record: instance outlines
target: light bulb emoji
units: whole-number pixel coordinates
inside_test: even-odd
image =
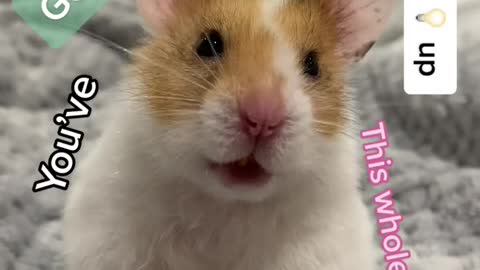
[[[418,21],[427,23],[433,27],[437,27],[436,28],[440,27],[444,25],[446,21],[446,16],[445,12],[440,9],[434,9],[424,14],[418,14],[416,18]]]

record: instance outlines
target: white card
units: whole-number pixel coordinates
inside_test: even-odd
[[[404,89],[407,94],[414,95],[450,95],[455,93],[457,89],[457,0],[404,0]]]

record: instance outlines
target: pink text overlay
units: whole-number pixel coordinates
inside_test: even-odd
[[[385,254],[384,261],[387,263],[386,270],[407,270],[408,266],[405,260],[411,257],[410,251],[403,249],[403,241],[399,235],[400,225],[404,218],[394,208],[393,192],[390,188],[374,196],[373,202],[376,207],[375,212],[379,234],[382,240],[382,248]],[[367,167],[368,176],[368,180],[371,185],[377,187],[388,183],[390,179],[389,168],[393,167],[393,160],[386,157],[386,151],[389,146],[388,132],[384,121],[379,121],[376,128],[366,130],[361,132],[361,138],[367,142],[363,145],[364,155]]]

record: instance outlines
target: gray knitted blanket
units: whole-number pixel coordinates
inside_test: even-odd
[[[408,97],[403,92],[402,18],[401,7],[385,36],[355,73],[352,84],[356,87],[361,127],[374,127],[377,120],[385,120],[391,136],[392,146],[386,151],[395,162],[392,172],[390,188],[394,191],[397,209],[404,217],[401,234],[407,248],[412,251],[412,258],[407,261],[411,269],[427,270],[436,269],[454,270],[467,269],[480,269],[480,90],[480,35],[477,31],[476,16],[480,15],[480,3],[476,0],[459,0],[461,16],[459,34],[459,92],[453,97]],[[87,153],[102,132],[102,124],[106,121],[123,67],[128,61],[128,56],[108,43],[100,41],[91,34],[79,33],[61,50],[51,50],[13,13],[8,0],[0,0],[0,270],[21,270],[62,269],[61,211],[65,194],[57,190],[33,195],[31,188],[33,181],[38,180],[38,164],[52,153],[57,129],[51,118],[66,108],[71,81],[79,74],[92,74],[101,83],[101,92],[93,101],[91,118],[75,123],[86,135],[83,148],[77,156],[78,161]],[[131,48],[142,34],[131,0],[111,0],[83,29],[127,48]],[[362,180],[365,203],[370,205],[373,195],[379,191],[366,184],[368,180],[364,176]],[[379,261],[379,269],[384,269],[383,263]]]

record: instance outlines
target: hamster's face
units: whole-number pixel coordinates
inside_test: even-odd
[[[144,17],[151,13],[147,8],[162,8],[166,18],[156,34],[138,52],[139,56],[134,64],[144,103],[160,128],[163,144],[174,153],[170,161],[178,174],[214,194],[228,199],[259,200],[301,184],[303,177],[312,177],[318,166],[319,160],[328,158],[335,149],[334,145],[349,129],[351,107],[349,93],[344,84],[345,68],[350,62],[346,55],[339,53],[339,20],[328,1],[311,0],[271,1],[254,0],[244,1],[218,0],[160,0],[151,6],[140,4]],[[372,43],[368,39],[356,52],[358,57],[364,54]]]

